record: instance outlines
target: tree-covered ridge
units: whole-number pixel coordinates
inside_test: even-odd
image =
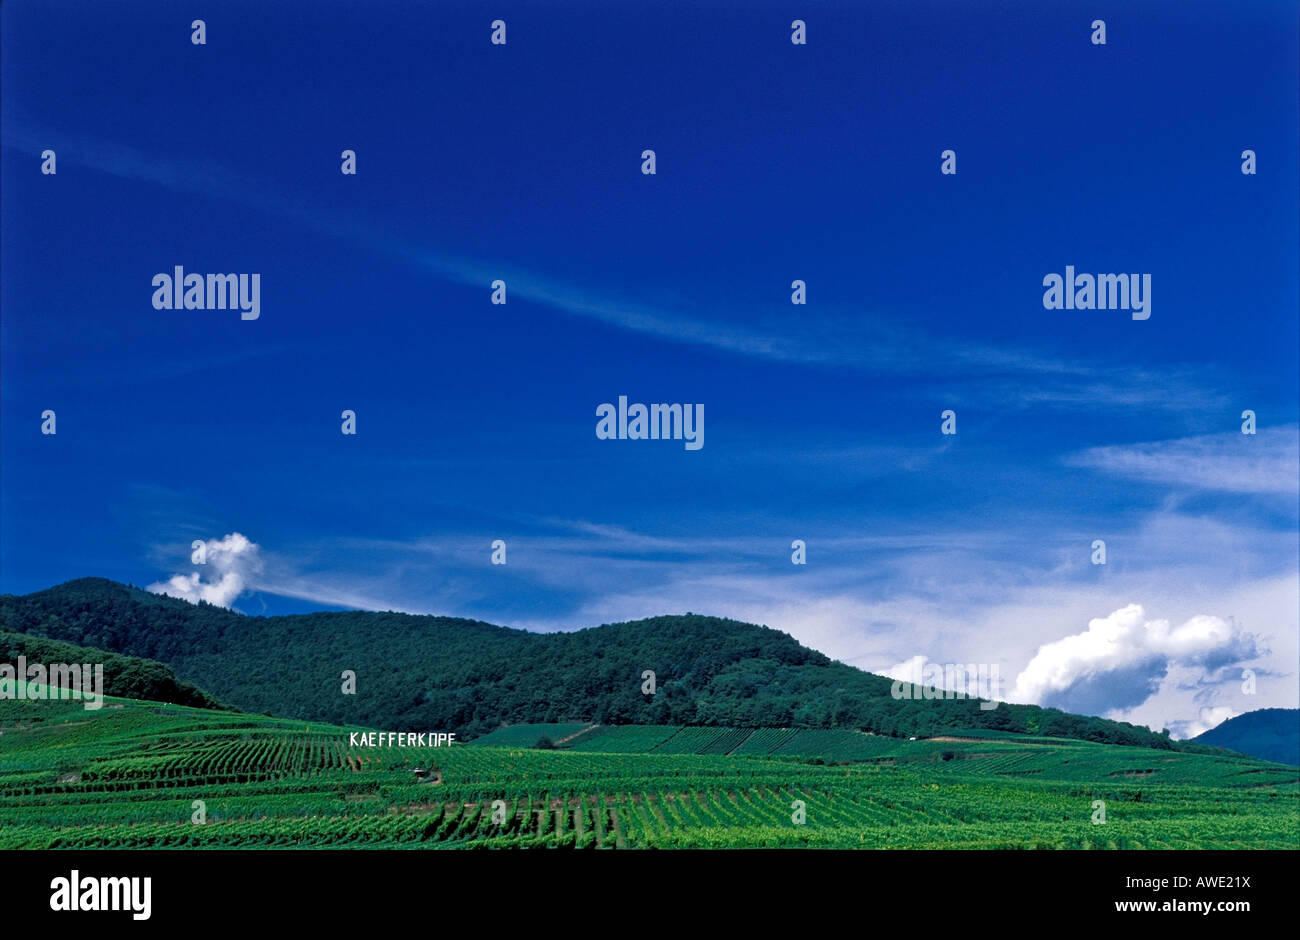
[[[506,724],[574,721],[595,723],[856,729],[901,737],[980,728],[1168,749],[1176,746],[1166,736],[1138,726],[1032,706],[1003,704],[983,711],[973,699],[893,699],[890,680],[834,661],[772,628],[701,615],[663,616],[563,633],[539,634],[464,619],[381,612],[337,612],[275,617],[251,617],[206,604],[194,605],[101,579],[83,579],[24,596],[0,595],[0,623],[5,629],[157,660],[241,710],[374,728],[451,731],[467,739]],[[640,692],[643,670],[655,671],[658,691],[652,698]],[[341,694],[341,673],[356,672],[356,695]]]
[[[1222,747],[1262,759],[1293,765],[1300,765],[1300,709],[1269,708],[1248,712],[1230,719],[1194,738],[1200,744]]]
[[[207,709],[228,709],[224,705],[192,683],[179,680],[168,666],[152,660],[108,652],[103,650],[14,632],[0,632],[0,662],[16,666],[20,657],[25,657],[26,664],[39,663],[45,665],[56,663],[102,665],[104,686],[101,692],[106,695]]]

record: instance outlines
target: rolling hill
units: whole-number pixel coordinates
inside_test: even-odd
[[[1300,765],[1300,709],[1261,709],[1246,713],[1226,721],[1193,739],[1198,743],[1222,747],[1258,758],[1290,765]]]
[[[121,655],[98,649],[17,633],[0,631],[0,663],[15,665],[22,656],[29,663],[103,664],[103,692],[107,695],[203,708],[225,709],[224,705],[194,684],[178,680],[170,668],[158,662],[138,657]]]
[[[775,629],[700,615],[665,616],[562,633],[540,634],[464,619],[375,612],[342,612],[270,617],[248,616],[206,604],[195,605],[103,579],[85,578],[24,596],[0,595],[0,629],[155,660],[239,710],[301,719],[378,728],[454,731],[463,739],[487,733],[503,725],[533,722],[852,729],[896,737],[927,736],[967,728],[1170,749],[1195,749],[1146,728],[1031,706],[1001,704],[987,711],[970,699],[894,699],[890,680],[834,661]],[[641,694],[643,671],[654,670],[658,686],[654,696]],[[356,673],[355,694],[342,694],[343,674]]]

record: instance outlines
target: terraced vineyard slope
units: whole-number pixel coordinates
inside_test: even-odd
[[[651,847],[1092,848],[1296,848],[1300,823],[1297,769],[1250,759],[1053,740],[1050,744],[1011,740],[911,741],[866,736],[860,753],[830,732],[691,728],[580,728],[560,751],[484,743],[449,747],[367,747],[350,743],[350,728],[110,698],[100,711],[85,711],[78,702],[0,701],[0,848],[147,847],[569,847],[599,849]],[[517,734],[553,737],[544,725]],[[1105,823],[1094,822],[1098,800],[1105,802]]]

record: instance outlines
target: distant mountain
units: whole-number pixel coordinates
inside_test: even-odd
[[[1258,758],[1293,765],[1300,765],[1300,709],[1262,709],[1246,713],[1226,721],[1193,739],[1197,743],[1222,747]]]
[[[465,619],[372,612],[340,612],[271,617],[247,616],[207,604],[195,605],[102,579],[86,578],[23,596],[0,595],[0,628],[156,660],[240,710],[383,729],[453,731],[462,739],[484,734],[504,724],[578,722],[792,728],[852,728],[892,736],[928,736],[972,728],[1172,749],[1196,749],[1143,727],[1030,706],[1001,704],[985,710],[971,699],[894,699],[890,679],[835,662],[779,631],[732,620],[697,615],[665,616],[562,633],[538,634]],[[645,670],[655,672],[656,695],[641,693]],[[355,673],[355,694],[342,694],[345,672]]]

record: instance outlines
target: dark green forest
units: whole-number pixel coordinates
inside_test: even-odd
[[[982,711],[974,699],[893,699],[890,680],[834,661],[774,629],[703,615],[663,616],[563,633],[540,634],[464,619],[375,612],[335,612],[273,617],[252,617],[207,604],[195,605],[102,579],[87,578],[24,596],[0,595],[0,625],[7,630],[156,661],[235,708],[258,713],[385,729],[454,731],[465,740],[507,724],[569,721],[762,727],[849,728],[896,736],[926,736],[968,729],[989,729],[1158,748],[1199,749],[1143,727],[1032,706],[1003,704]],[[654,670],[659,688],[653,697],[641,693],[642,671]],[[356,673],[356,695],[341,694],[343,671]]]
[[[28,663],[103,664],[104,695],[182,705],[199,708],[220,709],[228,708],[193,684],[178,679],[170,668],[152,660],[112,653],[99,649],[83,647],[42,637],[10,632],[0,632],[0,662],[16,665],[19,657],[24,657]]]

